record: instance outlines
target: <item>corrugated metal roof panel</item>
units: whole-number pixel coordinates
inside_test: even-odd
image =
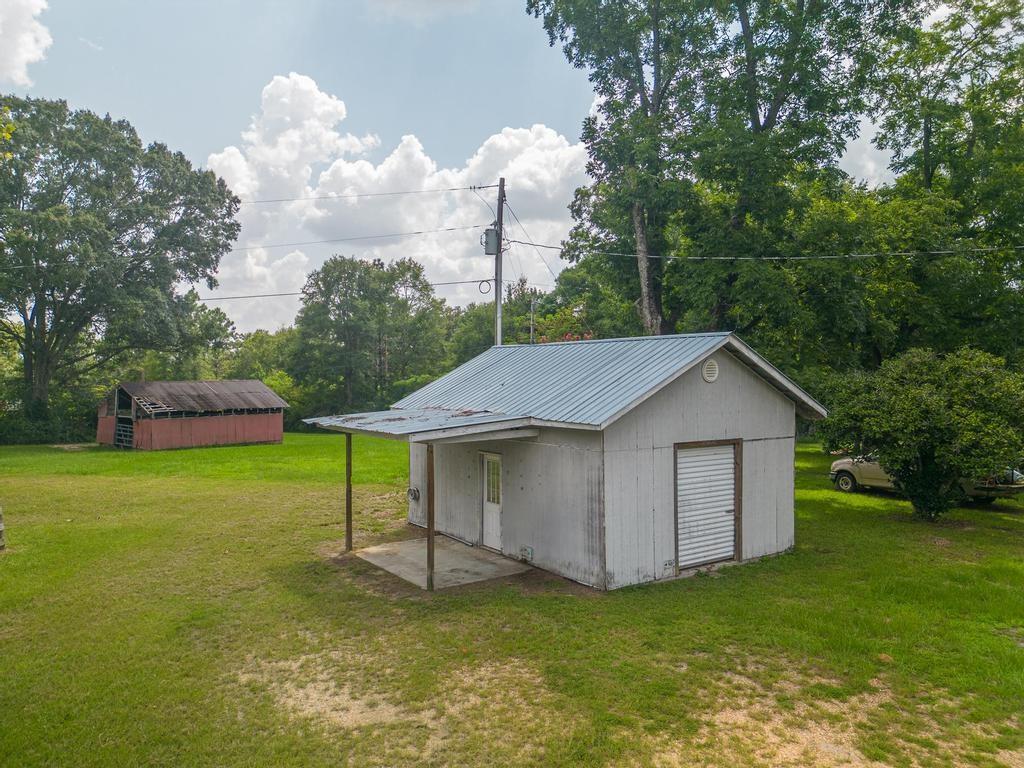
[[[153,412],[179,411],[194,412],[215,412],[242,409],[272,409],[289,407],[286,402],[259,380],[218,380],[214,381],[167,381],[125,382],[118,385],[123,389],[147,410]]]
[[[468,409],[527,416],[541,420],[599,426],[688,366],[726,343],[730,333],[713,333],[494,347],[395,404],[397,409]]]
[[[442,430],[477,427],[518,421],[524,417],[485,411],[461,410],[448,410],[432,408],[378,411],[338,416],[330,416],[306,419],[306,423],[341,431],[350,431],[396,437]]]

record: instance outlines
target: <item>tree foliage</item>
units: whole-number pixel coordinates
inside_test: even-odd
[[[731,0],[721,3],[639,0],[611,4],[596,0],[528,0],[527,11],[542,19],[552,45],[560,42],[571,65],[588,70],[599,99],[595,113],[583,123],[594,186],[579,191],[573,211],[577,224],[570,242],[570,259],[594,250],[636,252],[635,263],[624,263],[622,269],[637,281],[639,316],[647,333],[674,332],[688,308],[671,286],[672,279],[664,260],[682,234],[690,252],[704,256],[771,255],[774,239],[764,237],[764,230],[783,223],[790,209],[787,179],[834,164],[849,137],[855,136],[866,82],[875,62],[874,37],[894,29],[908,13],[905,2],[866,3],[850,0],[780,3],[769,0]],[[738,267],[724,277],[729,285],[743,278]],[[675,239],[668,235],[674,220]]]
[[[4,97],[0,105],[9,110],[17,126],[9,145],[12,156],[0,168],[0,333],[15,341],[22,356],[24,396],[29,412],[44,413],[48,405],[53,377],[98,368],[130,350],[174,348],[188,333],[197,302],[177,292],[179,282],[214,284],[218,263],[238,234],[237,199],[213,173],[194,170],[184,156],[160,144],[144,146],[130,124],[84,110],[71,111],[65,102]]]
[[[14,131],[14,124],[10,117],[10,110],[6,107],[0,107],[0,163],[11,158],[11,154],[8,146]]]
[[[978,481],[1017,466],[1024,457],[1024,418],[1020,406],[1024,393],[1024,375],[1008,370],[1004,360],[968,347],[941,356],[929,350],[915,349],[886,361],[876,372],[856,372],[833,381],[829,415],[822,427],[825,448],[857,455],[874,455],[911,502],[917,514],[932,521],[962,499],[961,480]]]
[[[423,266],[407,258],[386,265],[381,262],[334,256],[310,275],[304,288],[301,308],[296,321],[297,335],[292,368],[296,382],[308,387],[317,400],[309,404],[322,412],[339,412],[387,406],[402,383],[411,377],[440,373],[444,364],[444,324],[442,306],[424,275]]]

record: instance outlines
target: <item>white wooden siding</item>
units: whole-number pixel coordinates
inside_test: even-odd
[[[793,481],[795,404],[724,350],[713,355],[719,365],[720,375],[713,384],[703,381],[698,366],[604,430],[604,461],[607,588],[613,588],[669,577],[675,574],[674,444],[713,440],[742,439],[742,496],[741,551],[743,559],[783,551],[793,545]]]
[[[735,515],[736,511],[735,452],[734,444],[676,449],[676,527],[677,563],[681,569],[735,557]]]

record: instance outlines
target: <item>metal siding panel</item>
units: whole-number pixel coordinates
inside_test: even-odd
[[[623,552],[635,550],[634,537],[638,527],[636,494],[631,490],[639,472],[649,473],[642,481],[650,485],[655,506],[655,563],[660,577],[669,575],[663,564],[675,559],[674,470],[674,443],[719,439],[744,439],[741,532],[742,558],[783,551],[792,545],[793,505],[792,501],[794,404],[723,350],[714,354],[720,366],[720,380],[709,386],[694,368],[604,430],[607,552],[610,589],[637,582],[640,566]],[[647,435],[648,447],[654,447],[654,461],[650,467],[623,458],[640,448],[637,435]]]
[[[99,416],[97,426],[97,436],[96,440],[98,444],[112,445],[114,441],[116,422],[116,416]]]
[[[568,430],[542,429],[538,438],[531,440],[511,440],[435,446],[436,470],[438,474],[438,531],[472,543],[480,542],[481,511],[479,456],[483,451],[502,455],[502,552],[518,559],[523,547],[532,547],[534,565],[586,584],[604,586],[603,534],[600,515],[603,492],[601,437],[596,433],[582,434]],[[410,455],[410,472],[421,478],[417,456],[422,446],[412,445]],[[420,479],[421,495],[426,487]],[[410,521],[415,521],[410,507]]]
[[[793,490],[794,452],[795,442],[792,437],[780,439],[745,443],[744,478],[745,500],[743,538],[743,558],[752,558],[783,551],[793,546],[794,501]]]

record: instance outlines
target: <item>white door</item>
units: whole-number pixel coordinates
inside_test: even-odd
[[[736,554],[735,447],[728,445],[676,449],[677,564],[680,569],[718,561],[732,559]]]
[[[482,454],[483,473],[482,494],[482,544],[487,547],[501,551],[501,456],[494,454]]]

